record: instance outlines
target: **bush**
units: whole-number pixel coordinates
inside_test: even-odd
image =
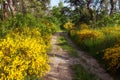
[[[31,29],[27,27],[22,30],[21,29],[21,28],[14,29],[13,31],[10,30],[8,34],[7,33],[6,38],[0,40],[0,77],[2,80],[11,79],[21,79],[19,80],[26,79],[38,79],[43,76],[48,72],[50,68],[48,64],[49,61],[46,53],[47,45],[46,46],[45,41],[41,36],[41,32],[40,34],[39,29],[35,28],[36,29]]]
[[[45,32],[46,33],[50,34],[56,32],[54,23],[53,23],[46,19],[41,18],[37,18],[34,16],[30,14],[23,15],[21,14],[17,14],[14,18],[10,18],[5,21],[0,22],[1,27],[0,28],[1,32],[2,30],[1,35],[2,37],[3,33],[2,35],[3,30],[5,33],[8,29],[9,30],[17,28],[23,28],[28,26],[32,28],[37,27],[38,27],[42,30],[41,31],[43,34],[43,36]]]
[[[71,30],[74,26],[74,24],[70,22],[68,22],[64,24],[64,28],[67,30]]]
[[[83,30],[77,31],[77,34],[79,38],[79,42],[81,42],[87,39],[98,39],[96,38],[103,39],[104,38],[104,34],[101,32],[96,30],[84,29]]]
[[[120,17],[119,19],[120,15],[119,12],[117,13],[115,13],[109,16],[110,15],[104,16],[103,15],[99,17],[97,22],[96,23],[96,27],[100,27],[113,26],[119,26],[120,24]],[[92,24],[94,24],[93,22]]]
[[[107,61],[108,66],[108,70],[113,71],[111,72],[116,72],[120,67],[120,43],[118,44],[117,44],[110,48],[108,48],[104,50],[104,55],[103,59],[106,61]]]
[[[80,29],[89,29],[88,25],[86,23],[82,23],[81,25],[80,23]]]
[[[21,31],[27,27],[28,28],[27,26],[29,26],[29,28],[39,28],[40,34],[41,32],[41,36],[45,41],[46,45],[50,45],[51,44],[47,41],[50,41],[51,37],[51,33],[52,34],[56,32],[56,28],[54,27],[57,27],[53,24],[55,23],[49,22],[49,20],[41,18],[42,19],[37,18],[36,19],[33,15],[29,14],[24,15],[18,14],[13,18],[9,18],[8,20],[0,22],[1,25],[0,30],[0,38],[4,38],[5,36],[9,31],[10,29],[11,31],[12,29],[11,34],[14,29],[20,29],[18,30],[20,31],[16,30],[16,32],[19,31],[17,32],[23,32]],[[26,32],[30,33],[27,31],[26,31]]]
[[[94,53],[98,51],[98,50],[102,48],[100,47],[104,40],[105,36],[102,32],[97,30],[84,29],[82,30],[77,31],[77,35],[76,33],[77,37],[77,41],[75,42],[78,42],[79,46],[83,49],[87,51],[88,51],[93,54]]]
[[[120,32],[120,27],[106,27],[104,28],[103,28],[99,29],[101,28],[95,29],[83,29],[85,28],[81,29],[77,29],[77,28],[70,30],[70,35],[74,40],[78,45],[79,43],[79,46],[85,50],[92,52],[100,52],[98,51],[103,50],[112,46],[119,41],[120,37],[120,33],[119,30]]]

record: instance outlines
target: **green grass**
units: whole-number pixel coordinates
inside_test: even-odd
[[[75,75],[73,80],[97,80],[95,76],[95,75],[92,74],[85,70],[80,64],[77,64],[73,66],[72,67],[74,71]]]
[[[76,51],[71,47],[63,36],[59,36],[58,39],[58,43],[62,48],[63,49],[68,52],[70,56],[74,57],[78,57],[78,55]]]

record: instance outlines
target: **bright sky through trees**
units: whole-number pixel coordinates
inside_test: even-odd
[[[51,6],[57,6],[59,2],[61,1],[59,0],[51,0]],[[61,0],[63,3],[64,1],[65,0]],[[64,5],[65,5],[65,4],[64,3]]]
[[[51,6],[57,6],[60,0],[51,0]]]

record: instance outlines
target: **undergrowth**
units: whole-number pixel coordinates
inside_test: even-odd
[[[75,75],[73,80],[96,80],[96,79],[95,75],[92,74],[85,70],[80,64],[77,64],[72,67],[74,71]]]

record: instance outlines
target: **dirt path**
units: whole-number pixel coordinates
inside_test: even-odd
[[[70,62],[69,58],[68,53],[63,50],[57,43],[57,37],[61,35],[59,33],[55,33],[57,34],[53,35],[51,43],[52,45],[52,50],[49,54],[51,62],[50,64],[51,66],[51,70],[47,75],[44,80],[72,80],[72,75],[73,77],[72,73],[73,74],[71,69],[70,68]]]
[[[50,64],[51,66],[51,70],[44,79],[45,80],[73,80],[74,73],[73,72],[70,66],[76,64],[81,64],[85,69],[85,70],[89,71],[94,74],[95,74],[98,79],[96,80],[113,80],[111,76],[110,78],[110,75],[106,73],[104,69],[100,67],[100,66],[96,60],[92,57],[88,55],[86,54],[88,53],[83,52],[76,47],[72,41],[71,41],[66,33],[55,33],[57,34],[53,35],[51,43],[52,47],[52,51],[49,54],[51,62]],[[79,58],[73,58],[68,55],[68,52],[64,51],[61,47],[61,46],[57,44],[57,37],[59,36],[64,36],[69,44],[75,49],[79,56]]]

